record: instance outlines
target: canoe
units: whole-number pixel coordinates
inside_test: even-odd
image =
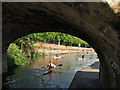
[[[55,60],[57,58],[61,58],[61,56],[58,57],[54,56]]]
[[[47,71],[42,74],[45,75],[52,72],[52,70],[47,70]]]
[[[86,58],[76,58],[79,60],[86,60]]]

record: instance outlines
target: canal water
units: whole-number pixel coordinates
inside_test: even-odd
[[[61,55],[61,59],[60,57],[59,60],[54,59],[52,55],[51,56],[47,56],[39,58],[39,59],[34,61],[34,62],[27,66],[23,68],[17,68],[15,71],[14,75],[9,76],[7,79],[8,82],[4,83],[7,85],[9,85],[10,88],[69,88],[70,84],[71,83],[73,78],[75,74],[78,70],[88,66],[92,64],[96,61],[97,55],[96,53],[88,53],[90,54],[85,54],[85,59],[81,59],[81,54],[71,54]],[[46,67],[50,59],[52,60],[54,64],[62,64],[62,66],[57,66],[55,70],[51,73],[44,75],[43,75],[47,70],[48,68]]]

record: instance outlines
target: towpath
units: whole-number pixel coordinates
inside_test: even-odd
[[[69,88],[69,89],[72,88],[100,88],[99,73],[99,60],[97,59],[95,63],[90,66],[85,68],[78,71],[77,72],[74,77],[72,82]]]

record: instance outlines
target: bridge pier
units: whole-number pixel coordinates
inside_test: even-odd
[[[8,45],[6,44],[2,44],[2,73],[7,72],[8,71],[7,64],[7,53]]]

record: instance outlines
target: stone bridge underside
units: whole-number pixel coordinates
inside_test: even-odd
[[[98,55],[100,60],[100,79],[102,87],[119,87],[120,89],[120,50],[118,46],[120,46],[120,19],[117,15],[113,13],[112,9],[105,3],[96,3],[98,2],[90,3],[61,3],[24,3],[21,2],[17,3],[3,3],[2,8],[2,16],[3,24],[2,22],[3,27],[2,32],[2,63],[3,61],[2,70],[3,72],[7,71],[7,67],[6,52],[9,45],[11,43],[18,38],[27,35],[31,33],[44,32],[52,32],[50,31],[57,32],[61,32],[70,34],[78,37],[86,41],[94,48]]]

